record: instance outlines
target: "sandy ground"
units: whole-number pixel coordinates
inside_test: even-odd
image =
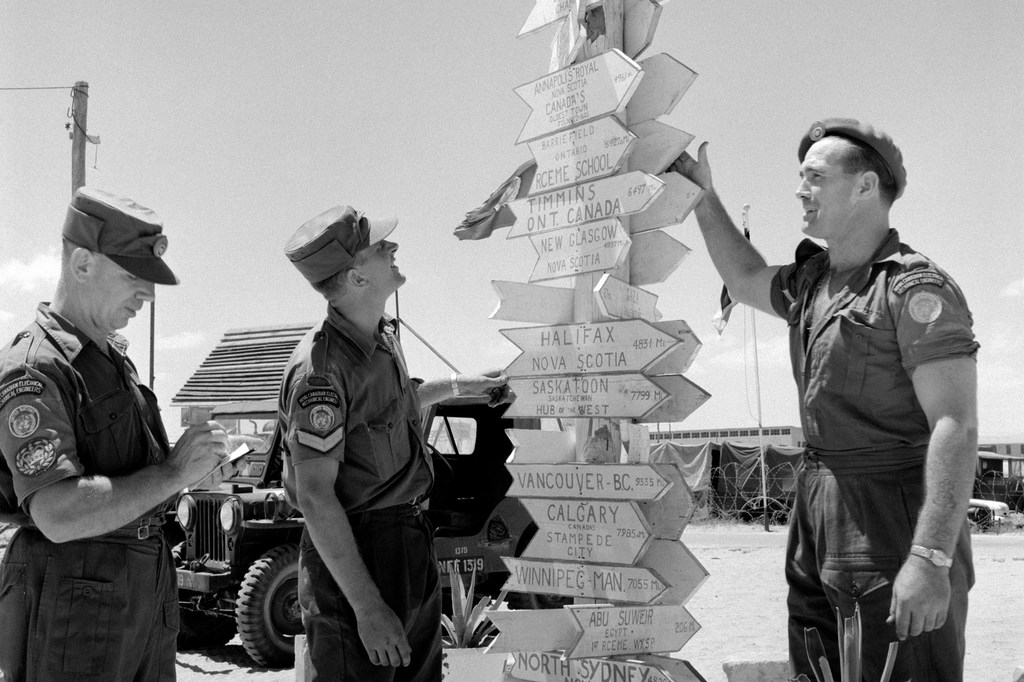
[[[785,537],[784,527],[766,532],[760,527],[741,526],[707,527],[694,526],[685,530],[682,540],[711,574],[686,606],[703,628],[674,656],[688,661],[709,682],[727,682],[721,663],[727,660],[783,660],[786,655],[785,620],[785,587],[782,566]],[[1024,664],[1024,531],[1015,531],[973,536],[977,583],[971,594],[965,678],[968,682],[1009,682],[1016,667]],[[293,669],[266,670],[254,667],[236,638],[225,647],[203,652],[178,652],[177,669],[179,682],[282,682],[294,680]]]

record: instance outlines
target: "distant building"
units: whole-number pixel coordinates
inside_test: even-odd
[[[986,451],[998,454],[1011,455],[1024,455],[1024,443],[1019,442],[1013,443],[1007,443],[979,443],[978,448],[979,451]]]
[[[651,445],[654,446],[665,440],[683,444],[700,444],[710,441],[718,443],[725,442],[757,445],[760,441],[757,427],[712,429],[708,430],[657,430],[657,425],[652,425],[650,433]],[[760,442],[770,445],[802,447],[806,445],[801,427],[793,426],[766,426],[761,429]]]

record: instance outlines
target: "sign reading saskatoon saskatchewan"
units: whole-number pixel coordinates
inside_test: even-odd
[[[702,344],[684,320],[662,320],[655,295],[639,287],[665,281],[690,250],[662,229],[680,225],[704,192],[668,168],[694,137],[657,119],[672,111],[697,75],[665,53],[635,61],[651,42],[665,0],[537,0],[519,35],[557,24],[548,74],[514,89],[531,110],[516,143],[526,143],[537,165],[525,193],[506,204],[514,219],[506,238],[528,237],[538,259],[527,283],[492,282],[501,301],[491,318],[542,325],[500,330],[521,351],[505,370],[516,397],[503,416],[679,422],[710,397],[683,376]],[[508,434],[515,446],[508,495],[517,497],[538,526],[536,534],[518,557],[502,557],[510,571],[505,590],[605,601],[558,610],[490,612],[500,632],[489,651],[516,653],[512,679],[536,682],[693,682],[703,679],[685,661],[655,654],[678,651],[700,627],[683,606],[708,574],[679,539],[696,504],[679,464],[646,463],[646,449],[633,446],[647,437],[645,427],[630,424],[630,464],[619,463],[622,453],[613,422],[599,421],[571,431],[510,429]],[[576,276],[572,289],[532,283]]]

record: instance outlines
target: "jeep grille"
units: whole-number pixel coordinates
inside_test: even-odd
[[[196,499],[197,505],[197,520],[192,532],[192,537],[195,544],[195,558],[199,559],[206,555],[213,561],[228,562],[228,538],[222,531],[219,524],[219,510],[224,498],[218,497],[200,497]]]

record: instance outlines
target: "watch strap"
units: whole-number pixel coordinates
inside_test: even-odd
[[[937,566],[942,567],[949,567],[953,564],[953,559],[941,550],[927,547],[920,545],[912,545],[910,550],[911,554],[927,559]]]

